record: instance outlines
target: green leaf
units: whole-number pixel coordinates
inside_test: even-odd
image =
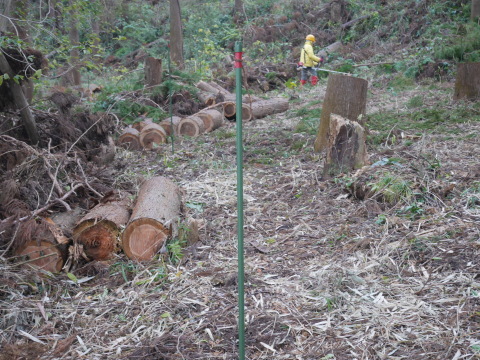
[[[3,78],[4,80],[3,76],[4,75],[0,76],[0,87],[3,83]]]
[[[71,280],[76,284],[78,283],[78,278],[73,274],[69,272],[67,273],[67,277]]]
[[[159,317],[163,318],[167,318],[171,316],[172,315],[168,312],[166,312],[160,315],[162,316]]]

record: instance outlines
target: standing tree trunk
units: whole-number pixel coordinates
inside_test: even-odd
[[[457,71],[454,94],[454,100],[465,99],[473,100],[472,99],[480,98],[480,62],[475,63],[462,63],[458,64]]]
[[[327,145],[328,135],[330,124],[330,115],[333,113],[350,120],[357,121],[360,125],[364,126],[365,120],[367,91],[368,85],[368,81],[350,76],[335,74],[330,74],[329,76],[325,98],[323,104],[320,122],[314,146],[315,151],[319,152],[325,149]]]
[[[0,0],[0,14],[3,16],[0,16],[0,32],[6,32],[8,27],[9,27],[10,22],[9,18],[11,13],[12,13],[12,0]]]
[[[477,21],[480,16],[480,0],[472,0],[471,7],[471,20],[473,21]]]
[[[172,62],[177,65],[180,69],[184,69],[183,43],[183,38],[181,16],[181,12],[179,0],[170,0],[170,58]]]
[[[145,60],[145,83],[148,87],[152,87],[160,84],[162,80],[162,63],[161,59],[157,59],[153,57],[147,57]]]
[[[8,74],[10,78],[9,82],[15,103],[16,106],[19,111],[25,128],[30,140],[32,144],[37,144],[39,141],[39,136],[37,130],[36,124],[33,116],[30,110],[29,105],[22,89],[20,85],[16,83],[13,79],[15,75],[2,52],[0,50],[0,73]],[[6,84],[2,84],[1,86],[6,86]]]
[[[123,234],[122,241],[123,250],[130,259],[139,260],[151,260],[157,254],[164,244],[167,239],[176,235],[181,212],[181,200],[180,191],[177,185],[167,178],[159,176],[150,179],[141,185],[134,209],[130,220]]]
[[[80,56],[78,47],[80,43],[79,37],[77,17],[76,11],[73,9],[71,13],[69,35],[71,49],[70,54],[70,66],[72,67],[70,73],[72,77],[73,85],[77,86],[81,84],[81,78],[79,68],[79,64]]]

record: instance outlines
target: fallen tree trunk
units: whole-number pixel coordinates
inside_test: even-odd
[[[317,55],[326,58],[324,57],[328,57],[329,54],[338,50],[342,47],[342,43],[339,41],[336,42],[331,44],[320,51]]]
[[[208,84],[212,87],[216,89],[218,93],[222,94],[223,95],[231,95],[232,93],[219,85],[217,83],[213,82],[209,82]]]
[[[122,246],[125,253],[130,259],[142,261],[143,260],[150,260],[157,254],[164,244],[167,239],[176,235],[181,212],[181,200],[180,191],[177,185],[167,178],[158,176],[150,179],[141,185],[134,209],[131,217],[122,237]]]
[[[205,132],[209,132],[213,131],[222,126],[224,121],[223,114],[217,110],[213,109],[208,110],[202,111],[196,114],[197,116],[201,118],[204,124],[205,128]]]
[[[131,127],[128,127],[124,129],[122,134],[121,134],[117,140],[117,145],[128,150],[140,150],[142,149],[142,145],[140,143],[139,135],[139,131]]]
[[[319,152],[325,149],[327,145],[328,133],[330,126],[330,114],[336,114],[350,120],[356,121],[364,127],[365,119],[368,82],[369,81],[359,78],[338,74],[330,74],[328,80],[325,98],[323,104],[320,121],[314,145],[314,151]]]
[[[264,100],[258,101],[251,104],[251,113],[253,118],[256,119],[262,118],[267,116],[273,114],[284,112],[288,110],[289,106],[288,100],[284,98],[272,98],[274,99]]]
[[[63,234],[59,227],[49,219],[41,219],[39,224],[35,219],[30,219],[19,226],[17,233],[22,235],[19,237],[28,236],[28,238],[23,240],[23,244],[14,251],[15,256],[19,259],[18,265],[28,265],[54,273],[61,271],[65,262],[67,253],[67,248],[69,240]]]
[[[157,146],[161,144],[166,143],[167,138],[167,134],[163,127],[155,123],[151,123],[143,128],[139,136],[142,147],[147,150],[151,150]]]
[[[196,87],[208,93],[214,94],[218,94],[219,92],[219,90],[214,87],[210,84],[206,82],[202,81],[199,81],[196,85]]]
[[[330,121],[330,125],[327,150],[324,167],[324,175],[334,176],[343,173],[347,173],[351,171],[362,167],[368,164],[368,157],[366,149],[366,135],[363,127],[358,122],[349,120],[335,114],[331,114]]]
[[[178,134],[178,126],[183,118],[177,116],[173,116],[172,119],[168,118],[164,120],[159,123],[164,129],[167,135],[168,136],[172,136],[172,132],[174,135]],[[172,131],[172,123],[173,124],[173,133]]]
[[[203,120],[199,116],[193,115],[192,116],[185,118],[181,120],[178,126],[178,131],[179,135],[195,137],[200,135],[205,132],[205,126]]]
[[[115,253],[119,252],[120,248],[120,238],[121,230],[127,223],[130,217],[128,200],[124,199],[98,204],[83,217],[76,226],[73,231],[73,238],[75,243],[83,245],[83,250],[90,260],[99,260],[99,261],[111,259]]]

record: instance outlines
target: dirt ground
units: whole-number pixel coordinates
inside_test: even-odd
[[[480,125],[474,121],[446,126],[453,132],[402,133],[395,142],[369,146],[370,166],[354,173],[327,179],[323,174],[323,155],[313,152],[314,135],[295,131],[301,118],[297,114],[300,108],[320,108],[326,85],[324,78],[318,87],[298,90],[289,111],[244,124],[244,167],[246,355],[248,359],[288,359],[309,360],[332,359],[480,359],[480,289],[479,266],[480,244],[480,168],[477,157]],[[160,260],[149,263],[132,263],[122,254],[109,263],[90,263],[75,272],[77,283],[63,274],[53,278],[2,264],[5,284],[12,284],[8,291],[3,286],[0,294],[2,359],[237,359],[237,225],[235,124],[229,123],[217,131],[194,139],[178,138],[171,144],[148,153],[133,152],[117,149],[116,161],[130,164],[116,174],[117,181],[161,175],[171,178],[182,187],[188,214],[200,222],[200,242],[184,250],[182,261],[176,265]],[[395,97],[373,87],[368,96],[368,113],[402,108],[422,88]],[[413,191],[392,200],[386,192],[373,192],[372,185],[388,174],[403,180]],[[445,83],[439,91],[426,92],[425,105],[453,95],[453,83]]]

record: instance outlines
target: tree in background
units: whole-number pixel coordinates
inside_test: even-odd
[[[181,18],[181,12],[179,0],[170,0],[170,58],[172,62],[177,65],[180,69],[184,69],[183,43],[182,25]]]
[[[472,0],[471,7],[471,20],[473,21],[477,21],[477,20],[480,16],[480,0]]]

